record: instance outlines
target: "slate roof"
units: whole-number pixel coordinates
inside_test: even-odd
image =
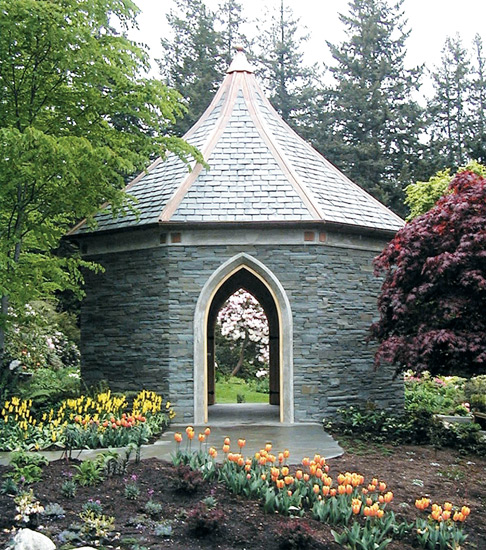
[[[217,94],[203,116],[184,137],[190,143],[199,148],[210,167],[209,171],[197,163],[191,173],[175,155],[171,155],[163,162],[159,159],[127,187],[126,191],[137,199],[138,218],[133,212],[113,218],[110,212],[99,213],[96,217],[98,231],[172,222],[186,223],[199,222],[284,222],[309,221],[330,222],[369,229],[395,231],[403,226],[404,221],[351,181],[301,138],[283,121],[265,97],[243,52],[238,51]],[[89,231],[82,221],[70,234]]]

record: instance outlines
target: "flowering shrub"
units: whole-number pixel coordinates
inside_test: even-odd
[[[271,513],[277,512],[283,515],[301,516],[308,512],[316,520],[342,528],[342,532],[332,531],[337,542],[351,549],[385,549],[391,541],[412,533],[423,548],[433,550],[459,547],[466,537],[462,530],[462,524],[471,512],[467,506],[460,508],[446,502],[442,507],[434,504],[428,520],[417,518],[415,525],[400,521],[388,507],[395,497],[384,481],[377,477],[366,482],[364,476],[356,472],[345,472],[332,477],[324,456],[317,455],[302,458],[302,466],[292,470],[288,465],[289,451],[274,453],[270,442],[251,457],[244,457],[243,450],[247,441],[238,438],[238,452],[231,452],[231,440],[225,437],[222,448],[224,459],[219,468],[213,466],[217,453],[214,447],[207,449],[191,450],[190,444],[195,435],[194,429],[190,426],[186,429],[187,441],[186,451],[179,449],[184,439],[182,433],[175,433],[178,448],[173,460],[180,464],[183,455],[185,464],[200,471],[204,478],[206,472],[215,472],[219,480],[233,493],[247,497],[261,500],[265,511]],[[422,511],[429,506],[430,500],[423,498],[416,501],[416,507]],[[205,443],[211,431],[207,427]],[[197,460],[191,460],[191,454],[199,456]],[[208,468],[208,464],[212,464],[213,468]]]
[[[163,398],[154,392],[143,390],[137,395],[130,410],[125,396],[113,395],[109,390],[98,394],[94,397],[82,396],[76,399],[67,399],[61,402],[60,406],[36,417],[31,409],[32,401],[13,397],[4,402],[0,416],[0,450],[11,450],[19,448],[30,449],[44,449],[54,445],[61,447],[74,448],[121,447],[131,443],[144,444],[153,436],[163,431],[170,423],[175,414],[169,401],[164,403]]]

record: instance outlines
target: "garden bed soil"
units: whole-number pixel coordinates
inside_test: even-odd
[[[307,518],[292,520],[277,514],[265,514],[260,503],[232,495],[220,484],[204,482],[193,495],[178,491],[175,469],[170,463],[154,459],[146,459],[137,464],[130,464],[126,475],[110,477],[95,487],[79,487],[75,498],[65,498],[61,492],[61,485],[75,464],[61,459],[43,467],[43,480],[32,485],[35,494],[41,504],[58,503],[65,509],[65,517],[53,520],[42,519],[42,532],[50,536],[60,548],[58,534],[80,523],[78,515],[84,503],[91,499],[100,500],[105,514],[115,517],[116,540],[112,540],[102,546],[122,549],[145,548],[151,549],[168,548],[176,550],[209,549],[276,549],[280,547],[283,529],[291,521],[304,524],[312,529],[313,541],[308,548],[336,550],[340,547],[333,541],[330,527]],[[347,452],[342,456],[328,461],[331,476],[335,478],[339,472],[361,472],[369,482],[373,476],[385,481],[396,497],[390,506],[399,515],[411,522],[419,513],[414,506],[414,500],[425,495],[440,503],[448,500],[460,506],[467,504],[471,509],[471,514],[463,526],[469,537],[464,549],[485,550],[486,544],[486,458],[475,456],[462,456],[453,451],[413,446],[387,447],[383,446],[372,451],[360,446],[355,453]],[[187,514],[195,505],[208,496],[213,496],[225,514],[217,532],[198,539],[189,532]],[[144,505],[148,499],[149,491],[153,491],[153,500],[162,503],[161,519],[172,520],[172,535],[167,538],[154,535],[154,526],[144,514]],[[4,547],[11,536],[15,513],[12,496],[0,495],[0,547]],[[137,483],[141,490],[137,500],[127,500],[124,495],[127,478],[137,475]],[[411,540],[394,541],[388,546],[388,550],[411,550],[416,548]],[[0,474],[4,474],[8,468],[0,466]]]

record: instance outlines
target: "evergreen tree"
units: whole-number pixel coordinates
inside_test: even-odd
[[[174,0],[178,9],[169,11],[167,19],[174,35],[172,39],[162,38],[161,42],[164,52],[162,59],[158,60],[160,71],[166,83],[180,92],[187,102],[188,111],[183,118],[178,120],[174,126],[174,132],[178,135],[184,134],[198,119],[212,100],[224,75],[226,67],[221,54],[223,45],[221,34],[215,28],[216,14],[208,9],[202,0]]]
[[[245,36],[241,34],[241,27],[246,21],[242,14],[242,5],[235,0],[225,0],[224,3],[220,4],[216,13],[216,16],[221,28],[221,55],[227,68],[229,66],[235,54],[235,46],[242,45],[249,51],[249,43]]]
[[[340,15],[340,19],[346,28],[347,38],[339,45],[328,44],[336,64],[331,69],[336,82],[332,105],[333,127],[330,142],[321,142],[317,146],[353,180],[400,214],[404,215],[403,198],[403,186],[415,178],[419,168],[417,160],[421,153],[419,135],[422,128],[421,118],[422,111],[416,102],[412,100],[412,93],[419,88],[420,68],[405,70],[405,43],[410,31],[405,30],[406,22],[401,7],[404,0],[400,0],[393,6],[389,6],[385,0],[352,0],[349,4],[349,15]]]
[[[472,139],[469,140],[469,150],[471,158],[486,164],[486,120],[485,116],[486,104],[486,59],[484,55],[482,39],[479,35],[476,35],[473,42],[475,58],[475,65],[473,71],[472,93],[470,99],[472,114]]]
[[[299,36],[299,20],[294,18],[292,10],[281,0],[280,7],[271,13],[268,19],[259,22],[258,27],[259,34],[256,40],[256,47],[258,51],[257,59],[263,68],[257,73],[263,79],[265,88],[268,90],[271,103],[285,121],[295,127],[299,127],[299,120],[311,107],[313,101],[316,97],[315,89],[316,77],[316,70],[303,66],[303,55],[299,45],[307,40],[309,35]]]
[[[441,65],[432,73],[435,90],[435,95],[429,103],[428,109],[431,120],[431,149],[439,167],[448,166],[455,168],[467,162],[468,158],[467,144],[471,137],[471,121],[468,111],[468,104],[471,100],[472,84],[472,71],[467,51],[463,46],[460,36],[453,38],[447,37],[442,53]]]

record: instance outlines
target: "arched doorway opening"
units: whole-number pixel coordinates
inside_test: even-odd
[[[217,402],[215,390],[215,327],[219,311],[228,298],[241,289],[250,293],[259,303],[262,307],[268,322],[269,336],[269,359],[268,363],[269,379],[269,405],[280,405],[280,378],[279,337],[280,332],[278,311],[274,299],[266,285],[250,271],[243,267],[230,276],[218,289],[210,305],[207,324],[207,370],[208,406],[212,405]]]
[[[293,336],[292,315],[289,301],[285,291],[278,279],[264,264],[244,252],[230,259],[219,267],[207,280],[200,294],[196,307],[194,319],[194,423],[198,425],[208,423],[208,408],[210,392],[209,381],[214,379],[214,369],[211,374],[209,369],[214,368],[214,345],[207,336],[212,334],[218,310],[227,298],[239,288],[247,288],[267,310],[272,320],[272,358],[273,380],[278,386],[274,391],[272,400],[278,399],[280,422],[293,423],[294,419],[293,386]]]

